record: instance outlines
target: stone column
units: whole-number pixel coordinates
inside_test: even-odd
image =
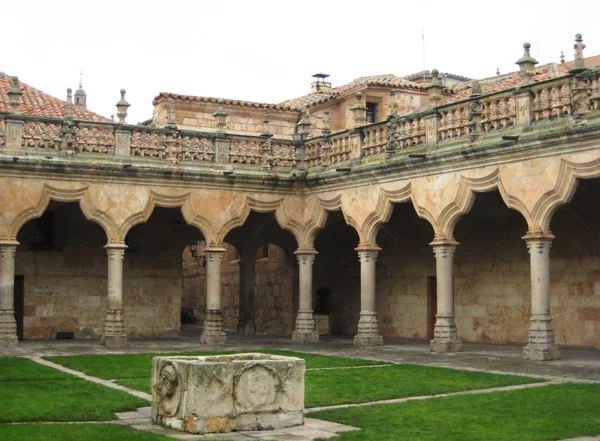
[[[254,302],[255,276],[255,259],[256,251],[254,248],[251,252],[244,252],[240,253],[240,259],[239,266],[240,270],[239,277],[239,307],[238,334],[248,336],[256,334],[255,325]]]
[[[354,249],[357,251],[361,267],[361,309],[358,327],[358,333],[354,339],[355,346],[377,346],[383,344],[382,337],[379,333],[377,315],[375,311],[376,295],[376,263],[378,252],[382,249],[376,246],[364,246]]]
[[[221,307],[221,293],[222,289],[221,278],[221,264],[225,248],[206,248],[205,251],[207,274],[207,307],[201,339],[201,343],[215,345],[224,344],[226,341],[226,335],[223,329],[223,323]]]
[[[108,303],[104,326],[104,334],[100,343],[109,348],[119,348],[127,345],[127,338],[124,330],[123,315],[123,262],[125,250],[128,247],[123,243],[105,245],[108,257]]]
[[[15,260],[16,248],[19,242],[15,241],[2,241],[0,244],[0,347],[14,347],[18,345],[17,333],[14,309],[14,288]]]
[[[316,330],[313,312],[313,268],[314,258],[317,253],[315,250],[298,250],[293,254],[296,254],[299,265],[299,308],[296,319],[295,329],[292,336],[292,341],[303,342],[317,342],[320,336]]]
[[[462,345],[457,336],[457,331],[455,323],[454,312],[453,271],[453,259],[455,250],[458,243],[454,241],[445,241],[441,242],[433,242],[430,244],[433,248],[436,261],[437,297],[437,309],[436,320],[433,339],[430,343],[430,351],[435,352],[456,352],[462,350]]]
[[[552,360],[561,358],[560,352],[554,343],[554,334],[550,312],[550,286],[549,255],[552,240],[555,236],[548,235],[525,236],[530,256],[531,296],[531,315],[529,331],[529,344],[523,348],[523,358],[533,360]]]

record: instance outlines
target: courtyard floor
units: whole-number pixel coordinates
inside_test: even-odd
[[[41,357],[90,354],[122,354],[184,352],[213,350],[242,351],[250,349],[287,350],[340,357],[368,359],[394,363],[444,367],[465,370],[518,375],[544,379],[552,383],[577,383],[600,384],[600,350],[562,348],[562,360],[538,362],[521,359],[521,346],[463,343],[463,352],[448,354],[429,353],[427,341],[393,338],[384,338],[384,345],[376,348],[354,348],[352,338],[324,336],[319,343],[300,344],[292,342],[289,336],[268,336],[242,337],[232,334],[228,335],[228,342],[224,347],[214,348],[199,343],[199,328],[192,326],[184,326],[181,339],[130,340],[127,347],[119,350],[109,350],[99,345],[98,341],[88,340],[36,340],[20,341],[18,348],[0,348],[0,356],[28,357],[41,362]],[[352,426],[307,418],[307,425],[304,430],[283,431],[279,433],[246,433],[213,435],[207,438],[238,441],[255,439],[290,440],[300,441],[314,439],[327,433],[332,437],[335,433],[351,430]],[[120,415],[117,424],[124,424],[139,429],[187,440],[206,439],[157,428],[151,425],[147,408],[141,408],[136,412],[126,412]],[[437,394],[426,398],[412,397],[358,404],[314,408],[307,411],[307,417],[313,412],[377,404],[389,404],[447,396],[479,394],[479,390],[446,394]],[[486,393],[508,391],[523,388],[535,388],[536,384],[496,387]],[[592,437],[574,438],[578,441],[600,441],[600,436]],[[132,394],[144,397],[142,392],[130,390]],[[4,440],[0,429],[0,441]]]

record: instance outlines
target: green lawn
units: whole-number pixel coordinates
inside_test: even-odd
[[[151,371],[151,362],[153,357],[159,355],[169,356],[182,355],[218,355],[237,353],[230,350],[230,352],[201,352],[154,354],[131,354],[109,355],[87,355],[67,356],[45,357],[45,359],[72,369],[80,371],[93,376],[105,379],[149,378]],[[305,359],[307,369],[335,367],[362,366],[384,364],[386,363],[369,360],[344,358],[277,350],[249,350],[243,352],[256,352],[299,357]]]
[[[549,441],[584,436],[600,436],[600,385],[584,384],[563,384],[516,391],[432,399],[423,401],[326,411],[309,414],[312,417],[360,427],[362,431],[342,433],[338,441]]]
[[[333,410],[311,413],[310,417],[329,420],[361,428],[359,432],[348,432],[340,435],[339,441],[552,441],[581,436],[600,435],[600,384],[561,384],[522,390],[431,399],[397,404]],[[2,399],[3,411],[0,417],[0,441],[161,441],[169,438],[120,426],[104,424],[35,424],[36,421],[103,421],[114,419],[114,413],[146,406],[150,403],[128,394],[95,384],[35,363],[28,359],[0,357],[0,385],[3,389]],[[534,383],[540,380],[530,378],[409,365],[390,365],[383,367],[368,367],[355,369],[309,370],[306,374],[306,406],[310,407],[488,388],[515,384]],[[150,365],[153,354],[127,354],[123,355],[48,357],[54,362],[146,392],[150,391]],[[268,351],[305,358],[309,368],[379,364],[373,361],[336,358],[291,352]],[[24,422],[29,424],[12,425],[7,422]]]
[[[0,357],[0,380],[2,411],[0,415],[0,422],[61,421],[94,421],[115,419],[114,412],[120,412],[148,405],[148,402],[126,393],[104,387],[35,363],[28,359]]]
[[[0,441],[173,441],[173,438],[163,436],[144,431],[135,430],[129,427],[123,426],[104,424],[79,424],[75,425],[61,424],[54,424],[50,425],[44,424],[0,425]]]

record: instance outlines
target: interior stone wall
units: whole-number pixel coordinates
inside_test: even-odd
[[[281,247],[274,245],[268,245],[268,255],[264,257],[264,252],[262,247],[257,251],[255,269],[255,329],[258,334],[292,334],[294,323],[294,263]],[[235,247],[227,244],[223,258],[222,273],[222,313],[225,330],[236,331],[239,318],[239,259]],[[206,310],[206,270],[202,263],[202,257],[194,258],[189,254],[184,253],[183,307],[192,309],[196,317],[203,321]]]
[[[98,225],[85,219],[76,204],[51,204],[49,210],[54,212],[54,240],[52,245],[36,245],[36,220],[29,221],[21,230],[18,237],[20,244],[16,256],[16,275],[24,275],[24,338],[55,338],[57,332],[74,332],[76,338],[99,338],[103,331],[103,325],[107,304],[107,257],[104,247],[106,240],[104,232]],[[181,230],[177,211],[160,209],[146,223],[133,228],[127,238],[128,247],[124,259],[123,302],[125,330],[129,337],[161,337],[178,335],[180,326],[181,284],[181,252],[187,236],[196,234],[191,227],[186,226]]]
[[[454,234],[459,244],[456,250],[454,264],[455,313],[459,337],[462,341],[526,345],[531,312],[529,255],[523,236],[528,228],[521,214],[507,208],[498,191],[478,194],[471,212],[458,221]],[[572,201],[556,212],[551,226],[555,237],[550,255],[551,279],[551,308],[557,344],[572,346],[600,347],[600,204],[600,181],[581,181]],[[380,229],[377,242],[381,249],[377,262],[377,288],[376,306],[382,335],[426,339],[429,334],[430,313],[429,282],[435,275],[435,258],[429,243],[433,237],[433,231],[427,222],[418,218],[411,204],[395,205],[392,219]],[[318,255],[315,264],[315,291],[322,285],[332,291],[331,307],[332,333],[353,335],[356,331],[360,306],[360,269],[356,252],[357,237],[343,224],[327,226],[317,238]]]

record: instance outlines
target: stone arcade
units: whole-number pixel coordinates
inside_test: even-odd
[[[328,291],[330,332],[354,335],[357,346],[380,345],[384,336],[431,339],[431,351],[458,351],[463,340],[523,344],[525,358],[545,360],[560,357],[557,344],[600,348],[600,180],[600,97],[598,57],[584,59],[582,39],[576,36],[575,61],[537,65],[526,42],[517,72],[476,81],[435,71],[404,77],[385,75],[362,78],[335,88],[319,74],[310,94],[275,105],[163,93],[155,97],[153,118],[136,126],[128,124],[125,91],[121,91],[116,123],[86,109],[85,91],[74,105],[70,90],[64,103],[0,73],[0,345],[17,345],[17,338],[54,338],[57,332],[72,332],[76,338],[98,338],[108,347],[125,345],[128,337],[173,336],[179,333],[182,296],[182,257],[198,261],[196,277],[202,284],[202,343],[225,344],[225,330],[237,328],[241,333],[287,332],[297,341],[319,341],[313,313],[315,290]],[[286,263],[295,257],[297,264],[273,275],[257,257],[266,244],[279,247]],[[230,280],[234,264],[239,281]],[[225,246],[235,246],[235,257]]]

